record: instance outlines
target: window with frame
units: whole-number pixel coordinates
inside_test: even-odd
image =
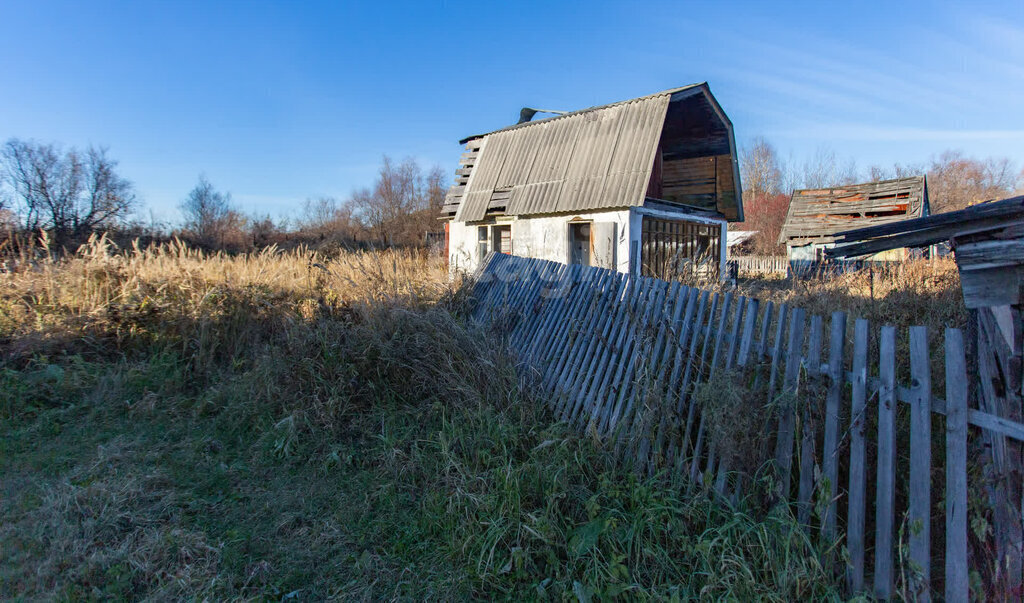
[[[481,261],[488,254],[488,226],[478,226],[478,250]]]

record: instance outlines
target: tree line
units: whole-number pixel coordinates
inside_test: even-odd
[[[0,222],[10,243],[13,234],[46,231],[57,248],[73,248],[94,232],[103,231],[129,239],[165,240],[175,236],[208,250],[244,251],[273,244],[284,246],[303,244],[324,248],[425,245],[442,228],[438,220],[449,180],[439,166],[426,171],[413,159],[397,161],[385,156],[373,183],[344,198],[318,197],[307,199],[294,219],[244,214],[227,191],[220,190],[203,174],[179,203],[184,219],[179,227],[144,224],[135,213],[142,204],[131,181],[124,177],[106,147],[64,148],[57,144],[10,138],[0,151]],[[931,158],[928,163],[873,166],[861,171],[853,159],[841,159],[832,149],[820,148],[803,162],[785,160],[768,140],[756,137],[741,149],[739,157],[746,221],[732,228],[758,231],[752,242],[752,252],[766,255],[784,252],[777,242],[793,190],[801,188],[820,188],[860,182],[927,174],[932,213],[956,210],[984,200],[1005,197],[1024,190],[1024,175],[1009,158],[974,158],[957,151],[946,151]]]
[[[1004,157],[973,158],[955,150],[948,150],[932,157],[927,163],[884,166],[873,165],[861,172],[853,159],[841,160],[834,150],[822,147],[804,162],[786,161],[768,140],[759,136],[740,149],[739,159],[746,221],[736,229],[758,231],[752,240],[751,251],[757,254],[772,255],[786,252],[777,241],[788,212],[790,197],[794,190],[824,188],[864,182],[927,175],[931,213],[937,213],[958,210],[983,201],[1024,193],[1024,169],[1017,171],[1013,161]]]
[[[244,251],[274,244],[285,246],[301,244],[326,247],[415,246],[427,243],[427,234],[441,230],[438,220],[446,191],[444,173],[438,166],[426,171],[413,159],[395,161],[385,155],[373,185],[356,190],[349,198],[319,197],[306,199],[296,219],[249,215],[240,210],[228,191],[220,190],[203,174],[178,205],[184,219],[179,227],[143,223],[136,214],[142,205],[133,183],[119,173],[119,165],[106,147],[66,148],[54,143],[9,139],[0,152],[0,222],[10,244],[18,234],[46,232],[56,249],[74,248],[94,232],[110,232],[116,237],[164,240],[176,237],[208,250]]]

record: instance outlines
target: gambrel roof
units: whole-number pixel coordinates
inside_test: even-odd
[[[496,213],[521,216],[643,206],[655,167],[662,156],[668,161],[704,161],[701,171],[678,172],[689,187],[677,202],[719,212],[730,220],[743,219],[732,126],[705,83],[662,91],[652,95],[516,125],[465,139],[469,152],[463,155],[457,185],[448,192],[444,212],[458,221],[474,222]]]
[[[812,243],[832,243],[838,233],[856,228],[863,228],[921,217],[929,213],[926,177],[912,177],[818,189],[795,190],[792,195],[786,221],[780,234],[779,242],[797,246]]]

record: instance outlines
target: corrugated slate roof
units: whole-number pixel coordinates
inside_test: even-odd
[[[477,165],[470,179],[465,197],[459,205],[455,219],[461,221],[476,221],[485,218],[492,194],[496,191],[510,191],[506,215],[526,215],[635,206],[643,204],[668,106],[673,94],[706,85],[696,84],[635,99],[583,110],[534,122],[519,124],[484,135]]]
[[[838,233],[856,228],[861,228],[916,218],[926,215],[928,207],[927,190],[925,176],[913,177],[819,189],[795,190],[791,199],[786,221],[780,234],[780,243],[804,244],[802,241],[824,243],[832,242]]]

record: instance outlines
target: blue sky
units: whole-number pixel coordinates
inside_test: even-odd
[[[825,147],[859,166],[922,163],[947,148],[978,156],[1009,156],[1020,169],[1024,155],[1024,0],[1000,3],[814,2],[779,5],[763,2],[669,3],[654,2],[516,3],[425,1],[412,3],[258,2],[0,2],[0,141],[13,136],[76,145],[107,145],[158,220],[178,220],[177,205],[203,172],[246,212],[295,216],[304,198],[321,195],[348,196],[353,189],[371,184],[383,154],[455,170],[461,137],[514,123],[521,106],[571,110],[629,98],[693,82],[707,81],[733,122],[739,144],[763,135],[796,164]]]

